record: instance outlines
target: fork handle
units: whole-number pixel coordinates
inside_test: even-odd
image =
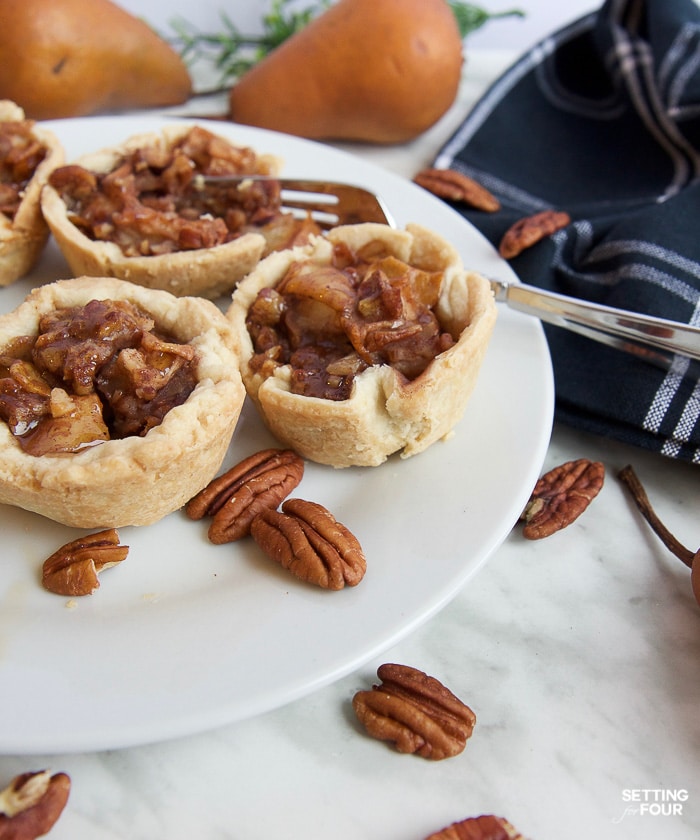
[[[623,342],[610,341],[614,337],[700,361],[700,328],[667,319],[654,317],[580,300],[524,284],[495,280],[490,281],[497,301],[506,302],[510,308],[535,316],[549,323],[584,333],[590,337],[636,353],[634,347],[626,347]]]

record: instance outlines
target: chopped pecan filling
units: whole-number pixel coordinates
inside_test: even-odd
[[[168,411],[186,400],[196,385],[196,357],[194,348],[154,331],[154,320],[127,301],[93,300],[84,306],[60,309],[41,317],[37,336],[20,336],[0,351],[0,414],[25,451],[33,455],[74,451],[105,440],[145,434],[150,429],[160,424]]]
[[[24,194],[25,189],[36,169],[46,155],[47,149],[33,134],[34,122],[29,120],[0,122],[0,213],[13,220]]]
[[[429,272],[413,267],[391,255],[377,252],[373,242],[357,255],[338,245],[329,266],[306,260],[294,263],[276,287],[263,288],[249,310],[246,323],[255,350],[250,366],[267,378],[280,365],[291,365],[291,389],[293,393],[333,400],[344,400],[350,397],[354,377],[370,366],[390,365],[408,380],[417,378],[436,356],[454,345],[456,339],[442,328],[434,310],[440,294],[443,272]]]
[[[71,222],[92,240],[115,242],[126,256],[150,256],[212,247],[230,242],[248,232],[257,231],[270,243],[268,249],[289,247],[305,234],[309,223],[281,211],[279,182],[275,181],[245,181],[237,186],[203,186],[197,176],[263,174],[255,151],[247,147],[237,147],[201,127],[194,127],[169,148],[144,147],[130,152],[108,173],[95,173],[75,164],[55,169],[49,180],[67,205]],[[312,233],[320,232],[314,223]]]

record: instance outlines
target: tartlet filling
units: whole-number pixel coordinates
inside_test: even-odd
[[[280,183],[273,179],[264,181],[248,180],[238,185],[202,185],[201,176],[270,174],[253,149],[234,145],[201,127],[196,126],[167,148],[158,146],[140,148],[127,153],[110,172],[94,172],[76,164],[56,168],[48,180],[66,204],[71,222],[91,240],[115,242],[126,257],[151,256],[213,247],[232,241],[249,232],[258,232],[265,237],[270,251],[306,242],[310,234],[320,230],[310,219],[300,219],[281,210]]]
[[[458,339],[442,327],[435,312],[444,274],[418,269],[389,254],[380,243],[370,243],[354,254],[345,244],[335,246],[331,263],[326,265],[310,260],[295,261],[276,286],[261,289],[249,310],[246,323],[254,348],[250,368],[265,378],[272,375],[278,366],[291,366],[290,388],[293,393],[332,400],[345,400],[350,397],[354,378],[366,368],[377,365],[390,365],[408,381],[417,378],[437,355],[451,348]]]
[[[72,452],[107,440],[145,434],[160,423],[170,409],[185,402],[196,385],[196,353],[194,348],[156,330],[153,319],[130,302],[117,300],[93,300],[83,306],[58,309],[41,317],[37,335],[17,337],[0,351],[0,415],[26,452],[34,456],[62,452]]]
[[[46,146],[35,137],[33,131],[35,124],[32,120],[0,121],[0,213],[12,221],[16,214],[27,186],[39,165],[44,159],[47,153]]]

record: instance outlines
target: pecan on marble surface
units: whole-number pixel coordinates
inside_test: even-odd
[[[417,173],[413,179],[415,183],[440,198],[457,203],[465,204],[476,209],[486,212],[497,212],[500,208],[500,202],[491,192],[475,180],[460,172],[452,169],[426,168]]]
[[[539,539],[547,537],[568,526],[584,512],[590,503],[598,494],[604,483],[605,469],[603,464],[585,459],[579,459],[564,463],[552,469],[539,479],[521,516],[524,521],[523,535],[528,539]]]
[[[414,753],[431,760],[440,760],[462,753],[476,723],[475,713],[438,680],[415,668],[396,664],[383,664],[376,673],[383,682],[371,689],[357,692],[353,699],[353,707],[358,718],[372,737],[393,742],[400,753]]]
[[[33,840],[48,833],[61,815],[69,797],[71,781],[69,776],[64,773],[51,774],[46,770],[37,772],[26,772],[15,777],[7,787],[0,792],[0,840]]]
[[[269,448],[253,454],[214,480],[188,502],[185,513],[191,518],[197,520],[207,516],[213,517],[207,534],[211,542],[217,544],[232,542],[250,534],[250,526],[254,518],[264,510],[277,508],[280,503],[302,480],[305,461],[292,450]]]
[[[499,254],[505,259],[512,259],[528,248],[534,245],[541,240],[570,224],[571,219],[568,213],[562,211],[546,210],[521,219],[516,222],[504,233],[499,245]]]
[[[327,589],[339,590],[346,586],[354,586],[360,583],[366,571],[366,559],[358,539],[322,505],[301,499],[288,499],[283,503],[281,511],[268,509],[257,516],[251,524],[251,535],[263,551],[300,579]]]
[[[492,815],[481,815],[456,822],[429,836],[425,840],[526,840],[506,819]]]
[[[129,548],[120,544],[117,529],[108,529],[99,532],[80,537],[64,545],[45,560],[42,570],[42,583],[45,589],[56,594],[72,596],[81,596],[91,594],[100,586],[98,575],[105,569],[117,565],[126,558]]]

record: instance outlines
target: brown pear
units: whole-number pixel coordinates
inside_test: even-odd
[[[144,22],[136,18],[108,0],[3,0],[0,4],[0,98],[11,99],[21,106],[29,118],[42,119],[80,116],[123,109],[180,104],[191,95],[191,80],[186,67],[178,54]]]
[[[340,0],[242,76],[229,94],[230,116],[234,121],[310,138],[399,143],[416,137],[436,122],[454,102],[460,81],[463,60],[461,36],[453,13],[446,0]]]

